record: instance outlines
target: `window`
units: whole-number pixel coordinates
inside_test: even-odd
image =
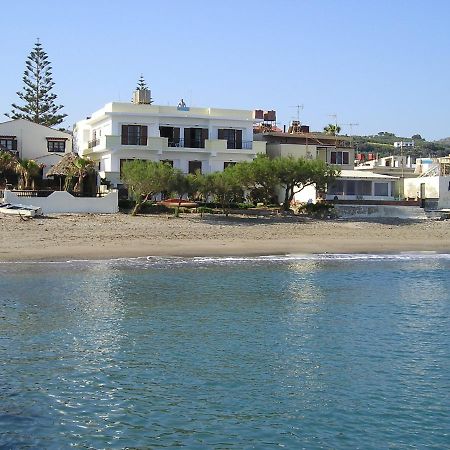
[[[353,180],[348,180],[347,179],[345,188],[346,194],[347,195],[352,195],[352,196],[356,195],[356,182]]]
[[[184,147],[191,148],[205,148],[205,140],[208,139],[208,129],[202,128],[184,128]]]
[[[372,182],[370,181],[356,181],[356,195],[361,196],[371,196],[372,194]]]
[[[340,164],[345,165],[349,164],[349,152],[335,151],[331,151],[331,164]]]
[[[182,147],[183,145],[182,141],[180,139],[180,128],[176,127],[162,126],[160,126],[160,137],[163,137],[168,139],[168,146],[171,147]]]
[[[15,137],[16,136],[0,136],[0,149],[12,151],[16,151],[17,149],[17,141]]]
[[[173,167],[174,163],[173,160],[170,160],[166,159],[164,160],[160,160],[161,163],[166,164],[172,167]]]
[[[377,196],[388,196],[388,183],[386,182],[382,183],[374,183],[374,195]]]
[[[189,161],[188,168],[188,173],[193,174],[195,174],[198,170],[201,174],[202,172],[202,162],[200,161]]]
[[[242,130],[230,129],[219,129],[218,132],[218,139],[228,140],[227,141],[227,148],[230,149],[242,149]]]
[[[148,131],[148,127],[144,125],[122,125],[122,129],[121,142],[122,145],[141,145],[146,146],[147,144]]]
[[[227,167],[231,167],[237,164],[235,163],[237,162],[230,161],[228,162],[224,162],[224,171]]]
[[[48,138],[47,143],[48,152],[65,152],[65,147],[66,143],[65,140],[57,140],[49,139]]]
[[[337,180],[329,187],[328,192],[329,195],[343,195],[344,193],[344,181],[342,180]]]

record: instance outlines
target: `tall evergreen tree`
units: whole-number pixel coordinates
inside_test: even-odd
[[[148,89],[147,85],[144,78],[142,74],[141,75],[138,81],[137,85],[136,90],[144,90]]]
[[[23,79],[24,85],[22,91],[16,93],[24,103],[23,107],[12,103],[13,108],[10,114],[5,114],[10,118],[15,119],[22,118],[43,125],[50,127],[61,123],[67,115],[58,113],[63,107],[63,105],[56,105],[55,102],[57,95],[52,92],[54,84],[52,77],[51,66],[47,55],[38,39],[33,49],[26,60],[26,68],[24,72]]]

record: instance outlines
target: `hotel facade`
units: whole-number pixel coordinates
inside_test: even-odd
[[[97,162],[100,176],[110,181],[113,186],[121,185],[121,170],[126,160],[137,160],[163,161],[186,173],[223,171],[228,165],[243,161],[252,161],[257,153],[266,153],[266,143],[253,141],[253,125],[259,121],[254,118],[254,112],[249,110],[187,107],[182,99],[178,106],[163,106],[151,104],[150,90],[135,90],[132,103],[109,103],[89,117],[76,123],[74,130],[74,147],[80,156],[87,157]]]

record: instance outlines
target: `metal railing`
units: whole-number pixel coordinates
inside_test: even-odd
[[[95,139],[88,142],[88,148],[90,149],[95,147],[99,145],[100,144],[100,140],[99,139]]]
[[[184,147],[184,140],[183,138],[179,138],[177,139],[169,140],[168,143],[168,147]]]
[[[47,197],[52,194],[55,190],[14,190],[10,191],[12,192],[19,197]]]

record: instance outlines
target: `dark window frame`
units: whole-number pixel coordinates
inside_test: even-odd
[[[126,125],[122,125],[122,129],[121,142],[122,145],[135,145],[146,146],[148,137],[148,125],[132,124],[128,124]]]
[[[348,151],[332,150],[330,154],[330,162],[331,164],[344,165],[348,165],[350,160],[349,153]]]
[[[48,152],[55,153],[65,153],[66,149],[66,140],[53,140],[53,139],[47,141],[47,148]]]

